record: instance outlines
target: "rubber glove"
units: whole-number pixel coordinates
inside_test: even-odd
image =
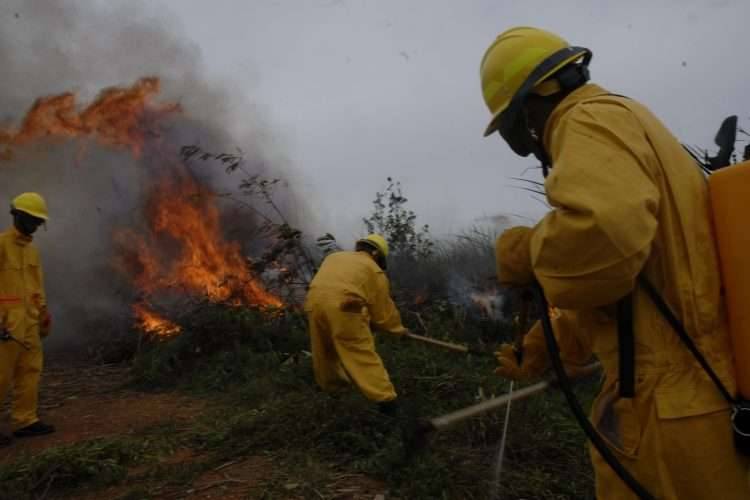
[[[560,352],[564,368],[569,377],[574,378],[589,374],[588,365],[592,357],[591,343],[592,335],[591,327],[580,323],[576,311],[564,311],[551,306],[548,311]],[[551,365],[544,333],[541,321],[537,321],[524,337],[522,362],[519,364],[512,345],[503,344],[496,354],[500,367],[496,369],[496,373],[504,377],[516,380],[523,380],[542,376]],[[604,325],[599,325],[595,328],[604,328]]]
[[[502,344],[499,351],[495,353],[496,358],[500,366],[495,371],[495,373],[505,378],[513,380],[526,380],[540,377],[549,368],[549,360],[546,345],[543,336],[534,333],[534,328],[530,333],[524,337],[522,358],[519,364],[516,350],[512,344]]]

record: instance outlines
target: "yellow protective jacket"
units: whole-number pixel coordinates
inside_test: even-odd
[[[375,350],[372,329],[399,335],[406,332],[399,313],[391,298],[388,278],[371,257],[363,252],[350,252],[342,251],[328,255],[311,283],[304,307],[307,314],[313,358],[313,367],[317,383],[324,389],[329,390],[352,381],[369,400],[380,402],[396,399],[396,393],[381,359]]]
[[[314,303],[317,298],[332,298],[337,308],[342,302],[353,305],[359,299],[367,308],[371,324],[375,330],[396,334],[405,332],[399,312],[391,298],[389,281],[385,273],[370,256],[363,252],[340,251],[326,257],[310,285],[306,301],[308,305]]]
[[[40,341],[39,335],[40,325],[46,306],[46,297],[43,284],[43,273],[38,251],[31,242],[32,238],[21,234],[14,227],[0,234],[0,327],[7,329],[14,338],[28,345],[38,345]]]
[[[550,115],[543,138],[553,167],[544,185],[552,210],[533,229],[529,245],[531,266],[550,303],[564,310],[569,331],[556,331],[557,337],[577,337],[562,343],[567,362],[583,363],[593,352],[604,366],[605,382],[592,411],[592,418],[624,463],[658,499],[749,498],[747,462],[733,451],[728,404],[635,280],[643,271],[682,321],[686,329],[731,393],[736,390],[716,251],[714,245],[706,180],[680,144],[646,108],[631,99],[613,95],[590,83],[569,94]],[[618,398],[618,343],[613,304],[632,290],[634,294],[636,396],[632,399]],[[611,499],[635,498],[596,453],[592,453],[597,479],[597,497]],[[539,326],[531,334],[542,335]]]

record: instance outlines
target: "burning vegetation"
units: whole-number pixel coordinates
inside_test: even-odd
[[[266,289],[260,278],[251,271],[251,262],[245,257],[241,243],[226,238],[216,194],[210,185],[191,172],[185,160],[172,151],[179,151],[181,145],[165,143],[165,135],[160,133],[161,121],[181,111],[180,104],[158,104],[153,101],[161,89],[158,78],[142,78],[129,87],[104,89],[92,103],[79,110],[74,93],[67,93],[38,99],[31,107],[19,127],[0,130],[1,157],[7,161],[13,158],[15,148],[29,148],[42,141],[63,141],[73,139],[89,139],[102,146],[127,150],[135,163],[148,156],[149,164],[160,163],[139,209],[140,219],[134,227],[117,227],[113,232],[115,254],[110,258],[115,270],[130,283],[136,298],[131,308],[136,326],[144,332],[164,337],[174,336],[180,332],[180,326],[156,311],[153,305],[173,301],[176,296],[227,304],[265,309],[282,307],[283,301]],[[79,157],[87,152],[82,146]]]
[[[128,148],[135,157],[140,157],[150,133],[148,121],[180,110],[180,106],[176,104],[158,106],[152,103],[152,98],[160,91],[160,82],[157,77],[139,79],[135,84],[127,88],[109,88],[102,91],[96,99],[82,110],[78,110],[75,94],[70,92],[57,95],[39,98],[29,110],[18,129],[0,130],[0,144],[7,145],[2,157],[6,159],[12,158],[12,146],[26,146],[44,139],[66,139],[90,137],[102,145]]]
[[[219,211],[215,202],[215,194],[186,175],[182,180],[164,178],[152,188],[145,210],[149,231],[144,234],[131,229],[123,229],[116,232],[116,239],[121,249],[116,261],[118,270],[133,279],[133,283],[146,298],[169,292],[178,292],[194,297],[204,297],[211,301],[247,306],[279,308],[283,305],[279,298],[265,290],[258,278],[252,275],[246,258],[242,255],[239,243],[225,240],[221,232]],[[133,308],[141,326],[150,333],[163,334],[174,334],[175,326],[149,309],[145,298]]]

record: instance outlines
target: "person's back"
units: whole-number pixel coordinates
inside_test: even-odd
[[[383,272],[370,256],[363,252],[349,251],[339,251],[328,255],[324,260],[315,276],[311,282],[307,297],[308,301],[322,295],[330,296],[334,295],[339,297],[352,296],[357,297],[368,303],[374,292],[372,284]]]
[[[599,309],[612,303],[635,283],[641,273],[656,287],[683,322],[687,331],[731,392],[735,389],[729,340],[720,292],[718,260],[713,240],[706,181],[680,144],[646,108],[632,100],[612,95],[595,85],[586,85],[565,98],[549,117],[547,146],[553,167],[545,183],[550,204],[566,213],[545,218],[536,228],[530,244],[535,273],[552,304],[577,311],[582,330],[590,333],[591,348],[603,364],[607,379],[592,411],[592,419],[639,478],[653,474],[660,479],[650,483],[651,493],[660,498],[698,498],[709,492],[723,498],[746,498],[746,463],[733,449],[727,402],[641,287],[634,289],[635,373],[635,398],[620,397],[618,329],[615,319]],[[619,482],[596,453],[598,494],[613,496],[612,487]],[[701,482],[708,491],[695,485],[707,459],[724,474],[721,484]],[[616,413],[618,422],[607,422]]]
[[[540,241],[568,232],[565,225],[549,218],[532,248],[536,273],[552,302],[561,308],[588,309],[614,302],[607,295],[616,296],[631,285],[638,272],[636,262],[645,261],[644,273],[673,308],[700,349],[710,354],[712,363],[731,391],[734,387],[729,342],[720,290],[718,259],[713,239],[706,181],[693,161],[680,144],[646,108],[632,100],[611,94],[596,85],[586,85],[564,100],[550,118],[548,143],[553,167],[546,183],[550,202],[561,205],[584,204],[598,207],[589,214],[591,230],[570,243],[578,248],[582,241],[608,256],[595,255],[597,266],[591,268],[585,258],[568,261],[565,278],[558,280],[561,258],[574,250],[546,245]],[[638,339],[637,357],[641,367],[683,366],[697,372],[707,383],[708,392],[718,396],[706,374],[660,314],[635,314],[635,330],[650,333]],[[643,290],[637,289],[635,311],[653,310],[654,306]],[[599,348],[593,348],[607,360],[608,346],[616,347],[616,338],[598,335]],[[710,406],[724,406],[719,396]]]

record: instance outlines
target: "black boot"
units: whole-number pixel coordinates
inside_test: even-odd
[[[9,446],[12,442],[11,438],[3,434],[0,434],[0,448]]]
[[[40,421],[34,423],[13,432],[14,436],[21,438],[22,437],[31,437],[49,434],[55,432],[55,427],[51,425],[46,424]]]
[[[378,408],[381,413],[389,417],[393,418],[397,418],[400,414],[400,406],[397,400],[395,398],[394,400],[379,402],[378,404]]]

